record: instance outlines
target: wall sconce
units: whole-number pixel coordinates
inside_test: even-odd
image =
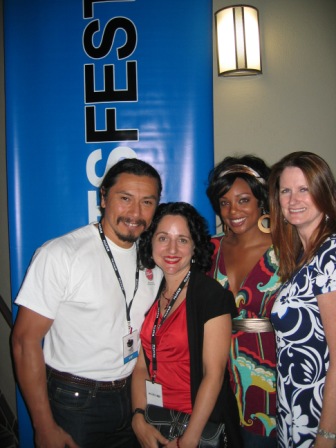
[[[215,16],[216,22],[217,48],[218,76],[232,76],[255,75],[262,74],[259,30],[259,17],[258,10],[253,6],[235,5],[237,6],[226,7],[216,12]]]

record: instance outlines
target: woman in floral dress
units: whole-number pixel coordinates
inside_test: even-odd
[[[273,244],[279,256],[279,273],[284,283],[272,309],[272,321],[275,328],[277,349],[277,429],[280,448],[330,448],[335,446],[336,432],[336,182],[328,165],[322,158],[315,154],[307,152],[296,152],[286,156],[274,165],[269,181]]]
[[[227,157],[210,173],[207,193],[215,212],[221,220],[225,232],[212,238],[215,245],[215,252],[210,275],[219,281],[225,289],[230,289],[234,294],[239,316],[233,320],[233,333],[231,343],[229,366],[232,387],[235,393],[240,415],[240,424],[245,448],[272,448],[277,446],[276,438],[275,373],[275,341],[273,329],[269,320],[270,313],[280,283],[277,275],[278,265],[269,231],[264,222],[267,217],[266,213],[268,209],[267,181],[270,170],[262,160],[256,157],[248,155],[243,157]]]

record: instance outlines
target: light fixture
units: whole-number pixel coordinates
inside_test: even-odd
[[[259,17],[258,10],[254,7],[246,5],[237,5],[226,7],[216,12],[215,16],[216,22],[217,48],[218,76],[233,76],[254,75],[262,73],[259,30]]]

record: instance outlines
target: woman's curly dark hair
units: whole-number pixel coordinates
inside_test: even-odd
[[[139,252],[140,262],[142,267],[152,269],[155,265],[152,255],[152,240],[158,226],[163,217],[167,215],[181,216],[185,218],[193,241],[195,246],[193,261],[202,271],[206,272],[211,268],[212,260],[212,255],[214,251],[214,244],[210,241],[211,237],[208,230],[208,225],[206,221],[191,204],[183,202],[170,202],[168,203],[163,203],[158,206],[150,226],[140,237],[139,242]]]

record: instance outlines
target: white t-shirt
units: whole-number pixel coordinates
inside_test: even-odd
[[[53,323],[44,340],[44,355],[46,364],[58,370],[84,377],[102,381],[121,379],[132,373],[136,359],[124,364],[123,353],[123,336],[128,334],[125,299],[109,258],[104,248],[97,228],[93,223],[44,244],[35,254],[15,303],[26,307],[48,318],[53,319]],[[140,270],[138,289],[131,308],[131,327],[140,331],[145,314],[154,300],[162,278],[162,271],[158,268],[151,270]],[[129,249],[123,249],[108,240],[126,292],[127,304],[132,300],[135,286],[136,256],[136,248],[135,244]]]

